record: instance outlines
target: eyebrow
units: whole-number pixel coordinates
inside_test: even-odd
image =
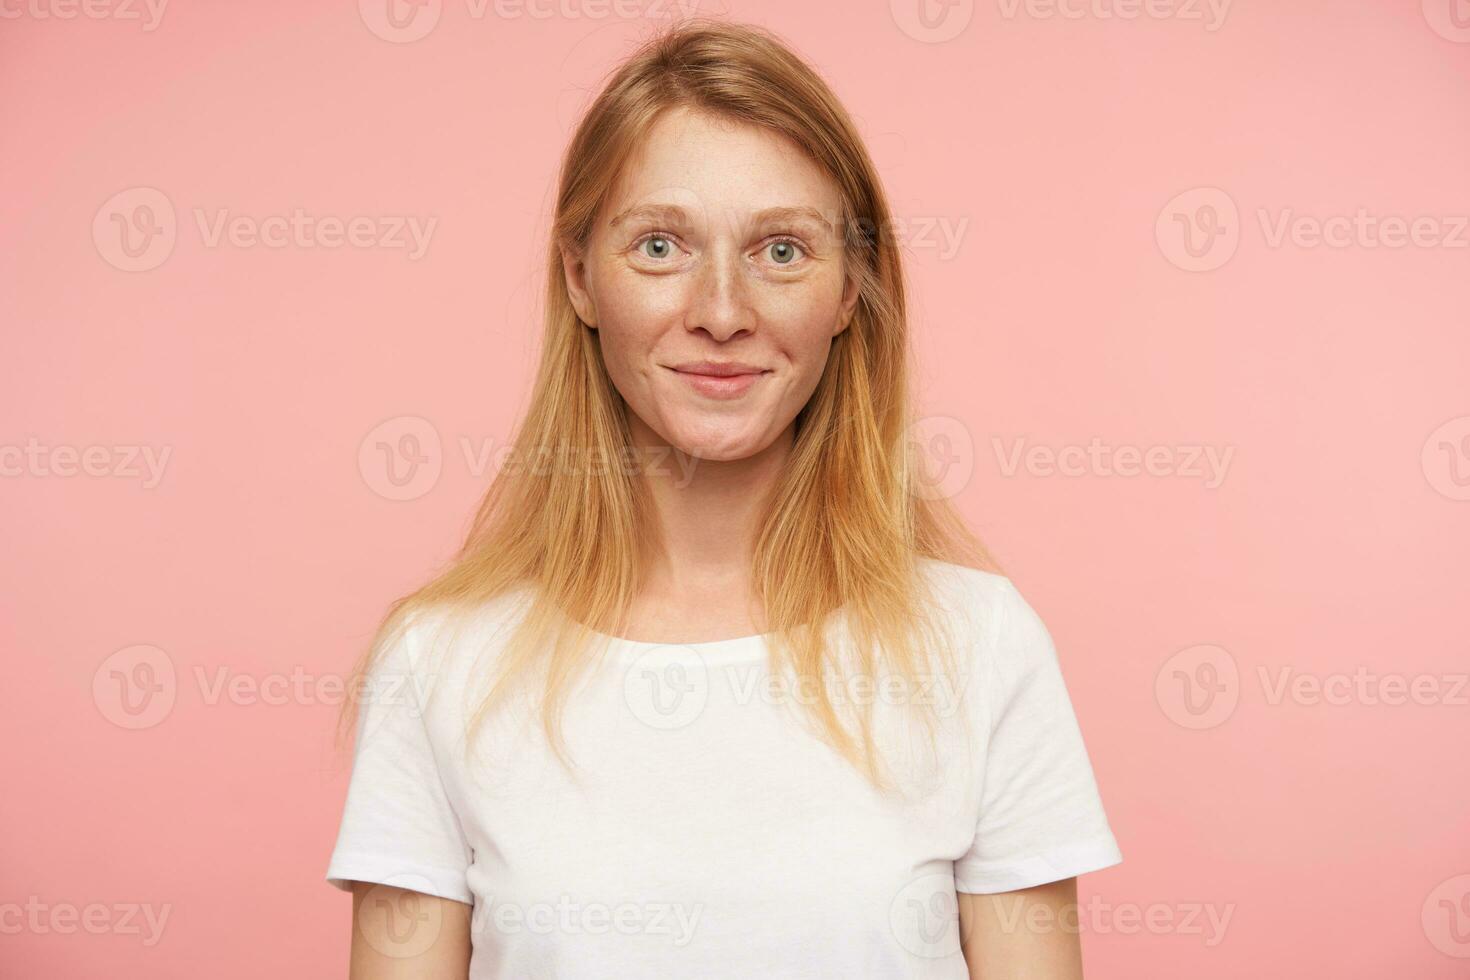
[[[633,206],[615,215],[609,222],[609,228],[615,228],[625,221],[640,218],[646,218],[657,221],[688,222],[688,213],[682,206],[650,204]],[[816,209],[808,206],[783,207],[766,208],[753,216],[756,222],[809,220],[825,231],[832,231],[835,225]]]

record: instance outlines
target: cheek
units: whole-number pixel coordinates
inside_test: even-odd
[[[595,283],[600,315],[613,319],[622,327],[651,332],[672,322],[679,323],[692,297],[690,280],[679,275],[649,276],[631,269],[614,267],[605,270]]]
[[[597,292],[598,301],[599,333],[605,360],[627,364],[649,351],[678,308],[678,300],[668,295],[668,290],[651,288],[645,283],[640,283],[615,276],[599,284]]]
[[[840,287],[836,284],[821,282],[803,284],[774,292],[770,297],[763,319],[779,337],[791,360],[801,368],[814,370],[819,374],[830,346],[840,304]]]

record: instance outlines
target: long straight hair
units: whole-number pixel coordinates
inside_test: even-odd
[[[861,287],[853,320],[833,340],[821,380],[796,419],[792,450],[770,497],[750,570],[752,586],[766,613],[771,669],[790,671],[807,696],[808,728],[881,789],[890,785],[873,736],[870,706],[832,697],[831,683],[847,683],[825,634],[840,619],[853,670],[870,679],[882,669],[918,686],[933,666],[955,670],[953,643],[918,565],[920,557],[983,568],[994,564],[946,499],[929,491],[911,435],[910,351],[901,256],[878,175],[854,124],[831,90],[805,62],[765,29],[696,17],[660,30],[618,68],[582,117],[562,162],[546,267],[543,343],[529,407],[512,443],[512,461],[544,458],[547,451],[581,460],[627,460],[631,445],[625,405],[605,370],[596,333],[577,317],[566,290],[561,251],[582,252],[621,167],[662,114],[679,106],[781,135],[799,146],[840,188],[844,265]],[[636,472],[616,466],[553,466],[508,465],[496,473],[457,556],[427,584],[393,602],[353,674],[354,690],[417,614],[434,610],[457,623],[501,596],[525,597],[495,665],[494,679],[467,726],[466,741],[511,691],[534,677],[544,735],[566,765],[560,718],[571,682],[588,663],[594,634],[621,636],[642,581],[644,548],[659,533],[650,495]],[[357,700],[349,697],[339,722],[338,738],[357,716]]]

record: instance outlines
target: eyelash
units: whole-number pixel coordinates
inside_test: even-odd
[[[790,243],[801,251],[803,257],[810,257],[811,251],[801,240],[793,236],[785,234],[779,234],[762,247],[767,250],[771,245],[783,242]],[[670,233],[655,231],[651,231],[639,237],[631,246],[634,251],[640,250],[642,245],[652,239],[659,238],[678,243],[678,238]],[[796,263],[793,262],[784,264],[786,268]],[[778,263],[777,268],[784,267]],[[653,258],[645,255],[644,257]]]

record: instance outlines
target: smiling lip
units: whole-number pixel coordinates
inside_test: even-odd
[[[756,366],[739,362],[724,362],[702,361],[685,363],[669,367],[692,386],[696,392],[712,398],[733,398],[742,395],[769,371]]]

